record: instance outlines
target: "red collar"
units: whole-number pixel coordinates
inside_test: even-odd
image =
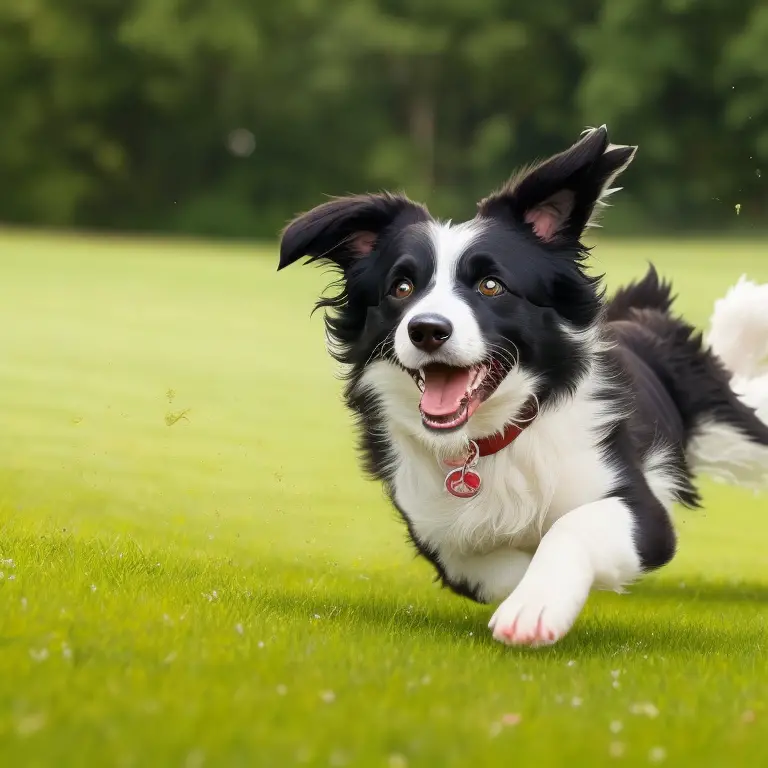
[[[495,454],[511,444],[535,419],[538,414],[538,401],[532,398],[525,405],[518,418],[518,423],[509,423],[503,431],[484,438],[480,438],[471,442],[467,455],[461,458],[445,460],[444,463],[448,466],[457,467],[466,466],[474,462],[479,458]],[[477,453],[475,456],[472,444],[477,445]]]
[[[480,491],[482,480],[475,468],[480,457],[488,456],[498,452],[513,442],[538,415],[538,401],[530,400],[524,407],[518,419],[518,423],[513,423],[507,426],[503,432],[475,441],[470,441],[466,455],[457,461],[444,461],[447,466],[456,467],[446,474],[444,483],[446,491],[456,497],[464,499],[472,498]]]
[[[518,418],[518,423],[511,423],[507,425],[504,431],[475,441],[478,447],[479,457],[492,455],[500,451],[512,443],[534,420],[538,414],[538,404],[536,400],[529,400],[524,407]]]

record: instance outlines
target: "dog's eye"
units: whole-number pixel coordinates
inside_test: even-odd
[[[397,299],[404,299],[409,297],[413,293],[414,287],[412,282],[407,279],[402,279],[395,282],[390,292],[392,296]]]
[[[500,281],[495,278],[489,277],[482,279],[478,285],[478,290],[483,296],[492,297],[500,295],[505,291],[505,287]]]

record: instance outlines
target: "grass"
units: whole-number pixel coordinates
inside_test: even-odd
[[[7,233],[0,235],[0,457],[0,766],[350,766],[589,765],[756,765],[768,763],[765,723],[768,718],[768,516],[763,502],[741,491],[706,486],[706,511],[678,514],[682,545],[675,563],[622,596],[595,595],[571,634],[553,648],[534,651],[505,648],[492,642],[486,627],[490,612],[433,587],[429,567],[413,558],[401,527],[376,486],[359,478],[348,417],[341,407],[332,364],[324,354],[320,318],[308,319],[309,306],[325,279],[317,270],[297,268],[275,275],[275,249],[178,242],[130,241]],[[713,300],[743,272],[768,280],[764,242],[605,242],[597,250],[611,286],[639,272],[650,257],[682,287],[681,310],[704,325]]]

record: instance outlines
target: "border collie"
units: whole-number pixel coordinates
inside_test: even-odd
[[[768,374],[760,365],[768,350],[768,288],[743,280],[717,303],[708,340],[672,311],[671,287],[653,270],[606,301],[599,278],[588,273],[582,235],[612,192],[613,181],[631,163],[637,147],[612,145],[605,126],[585,131],[574,146],[518,174],[500,190],[480,202],[475,217],[463,223],[440,222],[406,196],[385,193],[332,199],[292,221],[282,234],[279,270],[304,257],[333,265],[341,272],[336,295],[319,299],[317,306],[325,309],[329,350],[345,369],[347,406],[356,414],[366,471],[383,484],[419,553],[432,563],[443,586],[478,602],[500,604],[488,624],[495,639],[510,645],[552,644],[569,631],[593,588],[616,590],[670,561],[677,545],[669,510],[674,503],[699,506],[695,476],[704,471],[739,485],[762,485],[768,478]]]

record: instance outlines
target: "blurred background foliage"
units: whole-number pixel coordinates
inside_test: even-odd
[[[471,215],[475,200],[503,181],[515,167],[572,143],[585,126],[607,123],[614,141],[641,145],[636,163],[623,179],[628,187],[611,219],[612,233],[766,229],[768,199],[768,2],[757,0],[461,0],[0,0],[0,221],[17,224],[272,238],[290,216],[321,201],[324,195],[392,188],[427,201],[434,213],[457,218]]]

